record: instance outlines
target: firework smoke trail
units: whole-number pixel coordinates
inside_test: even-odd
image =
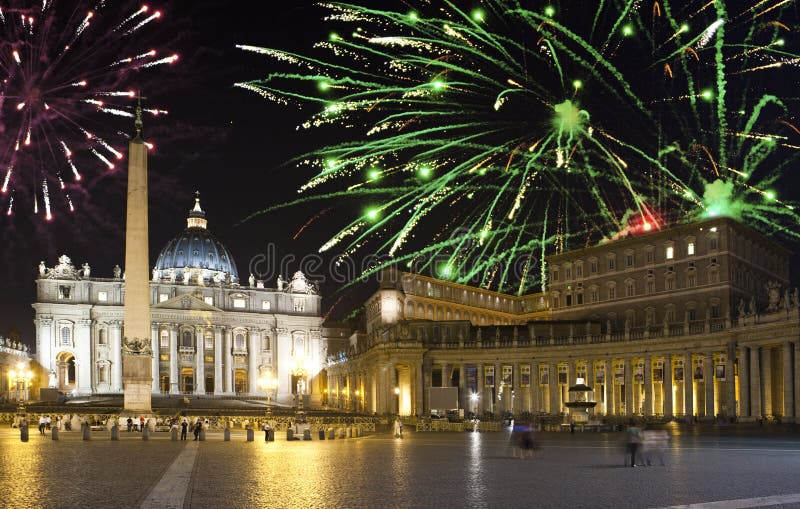
[[[298,157],[297,163],[316,172],[300,190],[300,198],[277,207],[337,200],[346,195],[369,205],[323,245],[321,250],[387,252],[395,264],[426,259],[425,265],[443,277],[523,292],[545,283],[544,255],[606,239],[662,227],[666,223],[720,215],[735,217],[767,233],[781,232],[796,238],[798,218],[793,200],[779,198],[774,190],[786,181],[788,167],[797,161],[800,133],[793,129],[791,113],[798,101],[788,90],[798,77],[793,1],[603,2],[590,14],[581,0],[554,2],[546,7],[519,1],[485,0],[465,11],[458,2],[416,1],[414,11],[384,11],[361,4],[323,3],[334,32],[309,55],[243,45],[240,49],[264,56],[288,68],[236,86],[281,103],[317,108],[298,129],[324,129],[341,141]],[[512,271],[514,259],[526,260],[521,275]],[[539,272],[529,266],[539,260]],[[587,225],[573,232],[570,225]]]
[[[110,129],[112,117],[132,117],[134,92],[126,82],[134,70],[175,63],[177,55],[157,59],[155,49],[133,48],[139,43],[146,26],[161,18],[161,13],[139,4],[100,1],[93,10],[60,0],[34,1],[13,0],[4,2],[0,19],[0,134],[0,171],[5,175],[0,193],[0,206],[10,215],[15,199],[27,198],[37,213],[41,199],[47,221],[52,219],[60,207],[74,212],[75,204],[69,193],[82,178],[82,173],[97,172],[99,163],[113,170],[111,159],[121,159],[127,138]],[[145,111],[152,115],[164,114],[165,110],[151,108]],[[119,59],[120,52],[136,56]],[[26,190],[24,195],[15,197],[15,191]],[[62,174],[71,176],[66,182]],[[27,193],[29,182],[34,186]]]

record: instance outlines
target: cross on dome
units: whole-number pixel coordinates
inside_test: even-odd
[[[207,221],[205,218],[205,213],[201,207],[200,202],[199,191],[196,191],[195,196],[195,204],[193,208],[189,213],[189,217],[187,219],[187,226],[190,228],[198,228],[207,229]]]

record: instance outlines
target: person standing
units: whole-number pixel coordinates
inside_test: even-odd
[[[269,441],[270,426],[268,422],[265,422],[264,425],[265,437],[265,441]]]
[[[184,441],[187,439],[188,423],[186,419],[184,418],[181,424],[181,440]]]
[[[642,442],[641,431],[638,427],[634,426],[630,426],[627,430],[627,448],[630,455],[630,467],[636,467],[636,455]]]
[[[140,417],[140,432],[143,432],[145,424],[145,419],[144,417]]]
[[[45,430],[45,418],[44,416],[40,416],[38,423],[38,428],[41,436],[45,434],[44,428]]]
[[[132,431],[133,423],[133,421],[131,417],[128,417],[126,422],[127,424],[127,431],[130,432]]]
[[[194,432],[194,441],[198,441],[199,439],[200,431],[202,430],[202,426],[203,426],[202,420],[198,419],[195,424],[193,432]]]

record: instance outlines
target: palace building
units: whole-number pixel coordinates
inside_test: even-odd
[[[209,230],[206,217],[197,198],[187,220],[187,227],[163,247],[153,268],[150,287],[153,394],[190,394],[210,396],[266,396],[263,380],[277,380],[277,403],[296,403],[299,394],[309,404],[320,403],[322,394],[320,370],[327,356],[327,341],[323,334],[320,296],[315,286],[299,271],[285,282],[280,275],[272,289],[250,275],[247,285],[240,283],[237,267],[229,251]],[[61,256],[52,268],[40,262],[35,305],[36,349],[38,362],[49,372],[49,386],[79,395],[122,394],[122,378],[122,351],[125,278],[122,268],[116,266],[112,277],[96,277],[86,262],[77,269],[67,256]]]
[[[328,358],[329,403],[334,407],[369,412],[425,415],[434,410],[451,410],[431,407],[431,389],[457,387],[457,407],[468,412],[520,413],[569,415],[570,388],[582,381],[590,388],[588,399],[595,402],[594,416],[653,416],[708,419],[722,417],[749,420],[764,418],[796,419],[800,414],[800,304],[797,289],[789,290],[789,251],[731,218],[714,218],[657,231],[642,231],[623,238],[547,257],[547,291],[520,297],[404,272],[384,271],[380,289],[366,301],[366,332],[351,335],[348,349]]]

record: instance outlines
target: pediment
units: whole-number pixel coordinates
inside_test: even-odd
[[[189,294],[182,294],[152,306],[152,308],[163,309],[189,310],[211,312],[221,312],[222,310],[212,305],[208,304],[196,296]]]

